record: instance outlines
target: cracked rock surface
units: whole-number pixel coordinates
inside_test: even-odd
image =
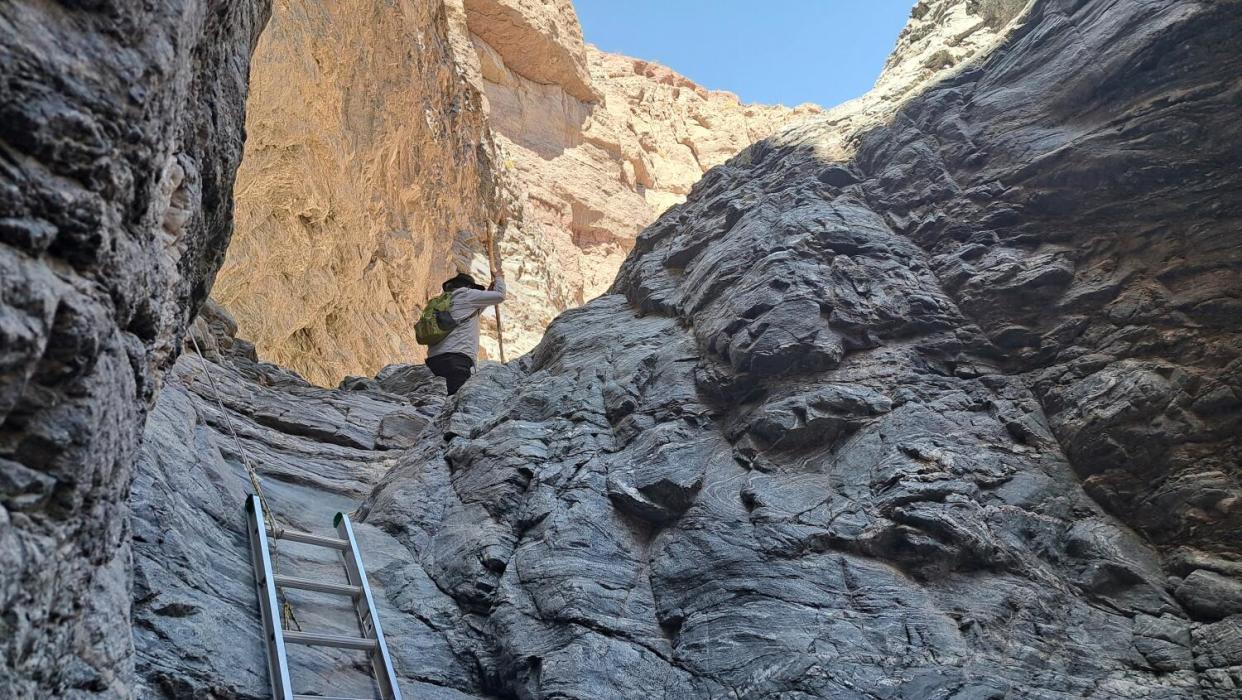
[[[390,643],[410,697],[597,698],[845,698],[1232,699],[1242,694],[1239,444],[1239,213],[1242,155],[1236,117],[1241,63],[1229,40],[1242,30],[1242,2],[1041,0],[1030,4],[1002,46],[909,102],[889,125],[851,134],[847,160],[824,155],[842,136],[825,120],[758,143],[704,177],[687,199],[640,235],[610,294],[558,317],[534,352],[506,366],[487,364],[449,404],[410,367],[324,391],[249,358],[244,342],[219,351],[212,368],[283,518],[308,530],[364,499],[357,515]],[[155,695],[258,698],[266,684],[240,514],[245,480],[186,356],[150,424],[138,484],[136,620],[142,671]],[[366,679],[344,656],[298,660],[299,691],[344,692]],[[408,421],[407,448],[380,438],[391,414]],[[330,625],[331,609],[306,605],[306,626]],[[293,551],[290,567],[329,567]]]
[[[127,498],[144,418],[195,308],[205,296],[231,234],[233,176],[241,156],[249,54],[269,11],[267,0],[76,1],[8,0],[0,4],[0,695],[5,698],[127,696],[132,685],[133,653],[128,621],[131,555]]]
[[[1236,61],[1218,53],[1224,38],[1238,32],[1237,4],[1036,2],[999,50],[910,103],[889,126],[853,135],[849,162],[827,162],[819,146],[834,136],[822,122],[762,142],[700,181],[690,197],[640,236],[610,295],[560,318],[530,358],[471,384],[446,423],[448,447],[408,459],[368,501],[367,519],[406,540],[435,579],[466,608],[486,614],[498,651],[492,658],[507,691],[521,697],[777,695],[832,697],[1236,697],[1242,688],[1237,661],[1238,461],[1238,316],[1228,311],[1239,297],[1238,134],[1228,115],[1237,94]]]

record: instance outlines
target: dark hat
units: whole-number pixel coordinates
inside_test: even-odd
[[[483,286],[475,282],[474,278],[470,275],[466,273],[458,273],[457,275],[444,282],[442,286],[443,291],[448,292],[460,288],[472,288],[478,290],[484,290]]]

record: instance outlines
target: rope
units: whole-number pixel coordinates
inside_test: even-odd
[[[241,458],[247,472],[253,491],[258,497],[264,513],[265,522],[273,534],[270,543],[273,577],[279,576],[279,553],[276,543],[282,530],[275,521],[273,512],[265,496],[257,470],[248,455],[235,430],[228,412],[222,401],[213,377],[208,370],[205,359],[197,340],[191,330],[189,336],[198,357],[200,373],[207,377],[209,386],[238,454]],[[299,632],[301,628],[295,617],[293,608],[280,588],[282,623],[284,628],[289,629],[291,623]]]

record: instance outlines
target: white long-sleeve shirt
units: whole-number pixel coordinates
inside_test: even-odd
[[[444,340],[429,347],[428,357],[449,353],[460,353],[477,361],[480,330],[480,310],[496,305],[506,300],[506,290],[503,277],[496,277],[493,291],[478,290],[469,288],[459,288],[452,292],[452,304],[450,312],[459,325],[452,330]]]

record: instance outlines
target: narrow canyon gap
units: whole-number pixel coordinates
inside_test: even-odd
[[[1030,3],[919,1],[876,90],[860,100],[790,124],[713,168],[637,238],[607,293],[557,317],[533,351],[509,365],[487,364],[451,403],[421,366],[395,365],[328,390],[264,361],[222,307],[208,302],[191,329],[205,353],[175,355],[228,243],[228,185],[239,158],[245,58],[267,9],[254,4],[197,5],[145,20],[153,53],[117,51],[106,42],[143,42],[144,32],[118,30],[112,2],[88,11],[27,2],[0,7],[1,29],[45,22],[59,34],[4,35],[3,119],[0,261],[26,276],[0,276],[3,518],[6,653],[0,687],[19,695],[264,698],[268,686],[240,509],[247,487],[239,455],[225,436],[226,413],[257,462],[282,522],[324,532],[334,511],[358,508],[359,532],[407,698],[472,698],[1237,698],[1242,692],[1242,440],[1242,288],[1240,100],[1242,1],[1036,0]],[[430,52],[459,44],[471,12],[554,33],[568,17],[541,18],[529,1],[396,4]],[[367,676],[347,653],[310,651],[293,659],[297,691],[367,695]],[[123,110],[144,57],[173,87],[138,119]],[[60,79],[73,46],[126,59],[80,85]],[[290,594],[303,626],[325,629],[348,619],[348,608]],[[572,50],[543,66],[574,99],[590,97]],[[337,564],[290,546],[284,566],[326,579]],[[476,33],[518,77],[530,69],[503,34]],[[60,457],[67,434],[92,441]],[[109,160],[80,144],[127,154]]]

